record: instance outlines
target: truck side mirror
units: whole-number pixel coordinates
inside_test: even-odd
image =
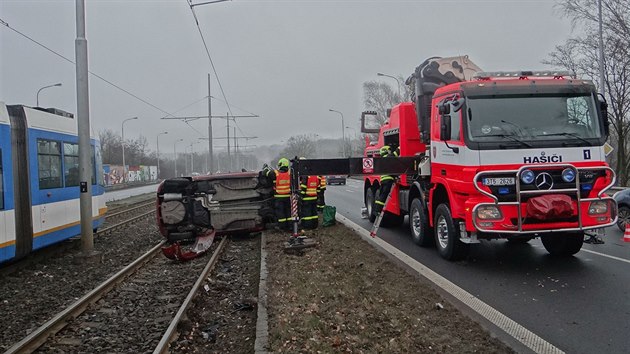
[[[453,107],[453,112],[459,112],[462,108],[465,101],[463,98],[461,98],[451,101],[452,109]]]
[[[440,140],[445,141],[447,141],[451,139],[451,119],[450,115],[441,115],[440,134]]]
[[[600,98],[599,102],[599,106],[603,122],[603,126],[604,132],[607,138],[609,136],[610,124],[608,112],[608,105],[606,101]]]
[[[438,104],[438,111],[440,115],[446,115],[450,114],[450,105],[448,102],[444,101],[443,101]]]
[[[377,112],[373,111],[364,111],[361,115],[361,132],[368,134],[378,134],[380,131],[380,125],[378,121]]]

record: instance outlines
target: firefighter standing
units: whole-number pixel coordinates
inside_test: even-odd
[[[375,214],[379,214],[385,206],[385,203],[390,192],[394,181],[394,177],[390,175],[380,175],[380,185],[378,198],[375,202]],[[385,145],[380,148],[380,157],[397,157],[400,155],[398,146],[393,152],[389,145]]]
[[[316,229],[318,226],[318,219],[317,206],[319,183],[319,176],[301,176],[300,186],[301,198],[301,216],[302,226],[306,229]]]
[[[278,170],[274,170],[268,169],[263,171],[263,174],[274,182],[275,213],[277,218],[278,228],[285,230],[290,230],[291,212],[290,190],[291,191],[290,183],[289,160],[285,158],[281,158],[278,162]]]
[[[326,189],[326,177],[324,176],[317,176],[318,181],[317,196],[317,211],[322,214],[325,204],[325,200],[324,196]]]

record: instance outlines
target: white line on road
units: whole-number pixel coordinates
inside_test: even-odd
[[[587,252],[612,259],[627,263],[629,263],[630,265],[630,260],[624,259],[619,257],[613,256],[598,252],[586,249],[585,250],[584,248],[580,251]]]
[[[379,238],[372,238],[368,231],[352,221],[337,213],[336,219],[359,234],[362,238],[376,247],[392,255],[422,276],[431,281],[455,298],[459,300],[481,316],[536,353],[565,353],[553,345],[500,312],[473,295],[466,291],[390,244]]]

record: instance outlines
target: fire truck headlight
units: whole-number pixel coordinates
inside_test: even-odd
[[[576,171],[572,168],[567,168],[563,170],[561,175],[564,182],[565,182],[569,183],[574,181],[576,177]]]
[[[608,202],[606,201],[594,201],[590,203],[589,208],[588,214],[591,215],[597,215],[604,214],[608,212]]]
[[[484,206],[480,206],[476,211],[476,216],[481,220],[498,220],[503,218],[502,214],[498,207],[496,206],[490,205],[486,205]]]
[[[534,182],[535,178],[535,173],[531,170],[525,170],[521,172],[521,181],[526,184],[530,184]]]

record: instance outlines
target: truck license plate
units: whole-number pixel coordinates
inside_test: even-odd
[[[515,183],[515,178],[511,177],[508,177],[504,178],[484,178],[483,180],[483,184],[487,186],[497,186],[514,185]]]

